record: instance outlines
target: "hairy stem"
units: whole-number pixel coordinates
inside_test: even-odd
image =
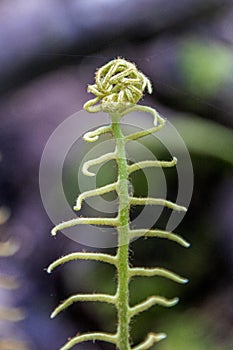
[[[128,191],[128,168],[125,150],[125,145],[124,136],[122,133],[120,126],[120,115],[116,114],[111,114],[112,122],[112,128],[113,134],[116,140],[116,159],[118,166],[118,182],[117,191],[119,198],[119,208],[118,217],[119,223],[117,227],[118,233],[118,241],[117,264],[118,280],[117,301],[118,323],[118,346],[119,350],[130,350],[129,335],[129,325],[130,321],[129,306],[129,281],[130,277],[129,270],[128,254],[129,248],[129,213],[130,203]]]

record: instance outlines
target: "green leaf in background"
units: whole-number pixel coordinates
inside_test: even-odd
[[[213,95],[217,93],[221,85],[225,85],[226,81],[229,81],[230,77],[229,72],[232,72],[233,66],[231,51],[225,46],[221,44],[218,45],[204,42],[192,39],[184,43],[183,47],[180,53],[180,62],[185,84],[190,93],[200,95],[205,98]]]
[[[182,117],[173,118],[171,122],[175,126],[182,137],[190,153],[195,153],[201,155],[214,157],[219,159],[233,166],[233,131],[221,125],[206,119],[199,118],[195,116],[194,117],[180,116]]]
[[[163,320],[167,327],[166,332],[168,336],[165,342],[158,344],[156,348],[158,350],[219,350],[223,350],[223,348],[219,349],[219,345],[213,343],[207,324],[201,316],[199,311],[194,309],[184,314],[173,314],[173,317],[169,317],[169,319]]]

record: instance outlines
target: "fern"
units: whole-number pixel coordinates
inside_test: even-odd
[[[162,333],[156,334],[151,332],[140,344],[132,346],[130,342],[130,325],[132,318],[155,305],[170,307],[178,303],[178,297],[169,300],[161,296],[152,296],[139,304],[131,306],[129,298],[129,282],[136,276],[148,277],[153,276],[161,276],[179,283],[187,283],[187,279],[179,276],[173,272],[162,268],[131,267],[129,263],[129,247],[131,239],[142,236],[163,238],[171,240],[187,248],[190,244],[178,235],[164,230],[152,229],[130,229],[130,206],[137,205],[160,205],[179,211],[186,211],[186,208],[164,199],[156,198],[138,198],[130,195],[128,187],[129,175],[138,170],[150,167],[174,167],[177,161],[175,157],[170,161],[153,161],[147,160],[128,165],[125,148],[127,143],[155,132],[164,127],[166,121],[152,108],[137,104],[142,97],[146,88],[150,94],[152,90],[151,83],[145,75],[138,71],[135,65],[123,59],[119,58],[108,63],[97,71],[95,84],[88,87],[88,91],[97,96],[85,104],[84,109],[90,113],[101,112],[108,112],[111,119],[111,125],[101,127],[84,135],[84,140],[88,142],[95,142],[102,134],[110,133],[115,140],[116,146],[114,152],[105,154],[98,158],[86,162],[83,167],[83,173],[88,176],[95,176],[94,172],[89,169],[98,164],[111,160],[115,160],[118,166],[118,178],[116,182],[102,187],[85,192],[79,195],[74,209],[79,211],[85,198],[102,195],[115,190],[119,200],[118,215],[114,218],[79,217],[57,225],[52,230],[52,236],[56,235],[58,231],[75,225],[91,224],[115,227],[118,233],[118,245],[116,255],[97,253],[80,252],[69,254],[53,262],[48,268],[49,274],[57,267],[67,262],[75,260],[90,260],[107,263],[115,266],[117,273],[117,289],[115,295],[99,294],[81,294],[73,295],[58,306],[51,315],[52,318],[75,302],[102,302],[115,305],[118,316],[118,322],[115,334],[108,334],[104,332],[89,333],[76,336],[68,341],[60,350],[66,350],[70,349],[77,344],[88,341],[102,341],[114,344],[118,350],[143,350],[151,348],[155,343],[165,338],[166,334]],[[153,115],[154,125],[150,129],[141,131],[128,135],[124,135],[121,129],[120,121],[123,116],[134,111],[145,112]]]

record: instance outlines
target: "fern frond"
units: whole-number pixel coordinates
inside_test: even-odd
[[[118,218],[80,218],[82,217],[74,219],[73,219],[59,224],[53,228],[51,232],[52,236],[54,236],[56,235],[58,231],[71,227],[78,225],[82,225],[84,224],[88,225],[92,225],[113,226],[113,227],[118,225],[119,221]]]
[[[57,267],[67,262],[77,260],[91,260],[98,261],[114,265],[116,265],[116,257],[108,254],[96,253],[91,253],[83,252],[81,253],[71,253],[58,259],[48,266],[50,267],[47,268],[47,272],[50,273]]]
[[[70,339],[60,350],[68,350],[70,349],[77,344],[89,341],[94,341],[92,342],[98,341],[102,341],[114,344],[116,345],[117,343],[117,335],[114,335],[106,333],[99,333],[95,332],[97,333],[90,333],[81,335],[77,335],[77,336]]]
[[[142,198],[130,197],[130,204],[133,205],[147,205],[145,204],[153,205],[157,205],[164,206],[177,211],[181,211],[185,212],[188,210],[183,206],[181,206],[174,203],[170,201],[158,198],[152,198],[146,197],[148,198]]]
[[[188,283],[188,279],[184,278],[180,276],[175,273],[163,268],[139,268],[135,267],[137,268],[130,268],[129,274],[130,272],[130,277],[140,276],[141,277],[148,277],[159,276],[164,277],[181,284],[185,284]]]
[[[157,334],[153,333],[149,333],[145,341],[137,346],[132,348],[132,350],[146,350],[150,348],[156,343],[166,338],[168,336],[164,333],[161,333]]]
[[[89,168],[92,166],[97,165],[110,160],[116,159],[116,155],[115,152],[111,152],[101,156],[95,159],[90,160],[84,163],[82,170],[83,174],[87,176],[95,176],[96,174],[92,172],[89,171]]]
[[[130,230],[129,234],[131,239],[139,237],[151,237],[162,238],[167,239],[173,241],[186,248],[190,247],[190,243],[188,242],[180,236],[174,233],[168,231],[155,229],[147,230],[149,229],[136,229],[134,230]]]
[[[115,295],[99,294],[78,294],[70,297],[59,305],[53,312],[50,317],[53,318],[61,312],[67,308],[74,303],[79,302],[83,302],[88,301],[86,302],[91,302],[95,301],[108,303],[111,304],[116,304],[116,297]]]
[[[179,299],[177,298],[171,299],[167,299],[163,297],[159,296],[153,296],[151,297],[150,297],[144,301],[130,308],[130,312],[129,313],[131,318],[140,313],[150,308],[155,305],[160,305],[166,307],[171,307],[175,305],[179,302]]]
[[[130,174],[138,170],[145,169],[143,168],[158,167],[167,168],[175,166],[177,163],[177,158],[173,157],[174,158],[170,161],[141,161],[128,166],[127,168],[128,170],[128,174]]]
[[[141,131],[125,136],[124,140],[126,143],[130,141],[136,140],[140,138],[144,137],[158,131],[163,128],[165,124],[165,120],[162,118],[160,116],[157,111],[150,107],[145,106],[135,105],[135,106],[128,109],[122,115],[128,114],[128,113],[136,111],[146,112],[152,114],[154,118],[154,127],[151,128],[146,130]]]
[[[117,186],[117,182],[111,184],[109,184],[93,190],[91,190],[84,192],[78,196],[78,198],[76,202],[76,204],[73,209],[77,211],[79,211],[81,208],[82,202],[87,198],[88,198],[105,194],[116,190]]]
[[[112,130],[111,126],[104,126],[102,127],[101,127],[93,131],[86,133],[83,137],[84,140],[88,142],[93,142],[97,141],[100,135],[106,133],[111,133],[112,131]]]
[[[72,253],[60,258],[51,264],[47,270],[50,274],[57,267],[67,262],[77,260],[89,260],[98,261],[114,265],[117,271],[117,290],[115,295],[101,294],[79,294],[71,296],[57,307],[52,314],[52,318],[75,302],[103,302],[114,305],[117,311],[118,323],[116,334],[98,333],[90,333],[74,336],[60,350],[68,350],[79,343],[98,340],[115,344],[118,350],[146,350],[167,336],[163,333],[155,334],[151,332],[141,344],[131,347],[130,342],[130,322],[133,317],[157,304],[167,307],[175,306],[179,298],[167,299],[161,296],[152,296],[138,304],[130,307],[129,296],[129,283],[134,276],[145,277],[161,276],[178,283],[187,283],[188,280],[167,269],[158,267],[152,268],[130,267],[129,260],[129,246],[130,240],[142,236],[164,238],[175,242],[184,247],[190,247],[189,243],[179,235],[168,231],[157,229],[130,229],[130,206],[135,205],[159,205],[178,211],[186,211],[185,207],[165,199],[157,198],[138,198],[130,196],[128,183],[130,174],[140,169],[157,167],[168,168],[175,166],[178,160],[174,157],[171,161],[147,160],[130,165],[127,163],[126,146],[128,142],[133,141],[158,131],[165,126],[165,121],[155,109],[137,104],[146,88],[150,94],[153,89],[148,78],[136,68],[134,64],[123,59],[119,58],[101,67],[96,73],[95,84],[88,86],[88,92],[94,93],[95,97],[86,103],[83,108],[90,113],[103,112],[108,112],[111,119],[111,125],[101,127],[84,135],[84,140],[88,142],[96,142],[101,135],[111,132],[116,144],[114,152],[105,154],[85,162],[82,168],[84,175],[95,176],[94,172],[89,171],[90,167],[112,160],[116,162],[118,169],[118,178],[116,182],[79,194],[74,210],[80,210],[84,199],[105,194],[115,190],[119,201],[117,218],[97,218],[81,217],[59,224],[53,228],[52,235],[56,235],[57,231],[78,225],[98,225],[115,227],[118,233],[118,241],[117,254],[113,256],[99,253]],[[124,135],[121,129],[120,120],[124,115],[137,111],[151,114],[153,118],[153,127],[128,135]]]

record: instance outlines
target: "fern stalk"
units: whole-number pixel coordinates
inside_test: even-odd
[[[119,212],[118,210],[119,226],[117,227],[118,235],[117,269],[118,273],[117,307],[118,315],[118,329],[119,349],[123,349],[127,350],[130,349],[129,338],[129,324],[130,320],[129,309],[129,290],[128,292],[129,280],[128,251],[129,251],[129,218],[130,202],[128,192],[128,174],[126,157],[124,136],[122,133],[120,125],[120,115],[116,113],[111,114],[112,124],[112,131],[116,141],[116,160],[118,167],[118,183],[117,190],[119,201]]]

